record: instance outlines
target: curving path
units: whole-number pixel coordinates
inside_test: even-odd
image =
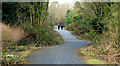
[[[82,61],[84,60],[80,58],[75,55],[75,50],[77,50],[77,49],[87,45],[90,43],[87,41],[79,40],[74,37],[69,31],[65,30],[57,30],[57,28],[54,30],[60,33],[59,34],[63,37],[64,41],[61,45],[49,48],[46,48],[40,49],[31,53],[29,56],[29,60],[30,64],[84,64]],[[57,27],[56,25],[55,27]]]

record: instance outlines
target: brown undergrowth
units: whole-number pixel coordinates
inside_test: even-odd
[[[82,58],[87,60],[90,59],[97,59],[102,60],[108,63],[109,64],[119,64],[120,60],[119,62],[120,56],[120,54],[113,54],[112,55],[113,51],[116,51],[111,48],[108,49],[110,50],[106,51],[109,53],[105,54],[105,51],[101,51],[103,50],[101,49],[109,46],[104,46],[104,45],[96,47],[98,48],[93,47],[92,43],[91,45],[83,47],[84,48],[81,48],[76,51],[76,55]]]
[[[54,31],[53,34],[54,32],[53,36],[55,37],[54,40],[55,41],[51,41],[56,44],[53,44],[49,46],[50,45],[46,46],[36,46],[36,42],[32,40],[34,39],[31,38],[35,38],[28,34],[30,33],[26,32],[24,32],[26,31],[17,27],[10,26],[0,23],[1,26],[2,24],[2,35],[1,33],[2,37],[2,63],[3,65],[10,64],[28,64],[28,54],[32,53],[31,52],[31,51],[35,51],[41,48],[52,47],[53,47],[60,44],[64,41],[61,36],[60,36],[58,32]],[[12,56],[7,56],[9,55],[14,55]],[[28,37],[29,36],[31,37]]]

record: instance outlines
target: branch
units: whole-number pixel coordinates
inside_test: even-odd
[[[40,23],[40,27],[41,26],[46,17],[47,9],[46,7],[45,15]]]

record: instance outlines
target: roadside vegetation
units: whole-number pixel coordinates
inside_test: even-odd
[[[119,6],[117,5],[120,3],[116,2],[76,2],[74,3],[74,7],[75,8],[71,9],[69,4],[60,5],[58,4],[60,3],[56,2],[51,3],[49,10],[48,7],[48,2],[3,2],[2,5],[2,23],[0,23],[1,26],[2,24],[2,64],[6,65],[7,64],[30,64],[26,61],[28,61],[27,57],[31,50],[48,47],[49,46],[55,46],[63,42],[62,38],[57,32],[53,30],[55,28],[54,27],[53,23],[57,25],[60,21],[61,22],[65,25],[66,29],[70,31],[78,38],[84,40],[90,41],[91,44],[88,46],[86,46],[77,50],[77,56],[83,57],[85,60],[86,58],[85,63],[90,64],[120,64],[120,50],[118,41],[118,37],[120,38],[118,34],[118,15],[119,9],[118,11]]]
[[[54,24],[53,26],[52,21],[50,17],[49,18],[48,7],[48,2],[3,2],[2,5],[2,15],[3,15],[2,19],[3,19],[2,23],[0,23],[2,26],[2,63],[3,65],[10,64],[28,64],[28,60],[27,57],[31,50],[32,50],[49,46],[55,46],[63,42],[62,38],[60,36],[57,32],[53,30],[54,28]]]
[[[88,59],[95,59],[102,60],[111,64],[120,64],[120,50],[118,42],[118,3],[116,2],[85,2],[79,3],[81,2],[76,2],[74,5],[74,9],[69,10],[67,11],[67,15],[65,21],[65,23],[67,30],[71,31],[76,37],[83,40],[87,40],[91,42],[91,45],[81,48],[77,51],[77,55],[82,56],[83,53],[86,57],[91,57]],[[93,64],[96,64],[96,62],[93,62]]]

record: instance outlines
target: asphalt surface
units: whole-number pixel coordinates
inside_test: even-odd
[[[53,47],[40,49],[31,53],[29,56],[29,63],[32,64],[84,64],[83,61],[84,60],[79,57],[77,57],[75,51],[80,48],[89,44],[89,43],[90,42],[81,40],[75,39],[77,38],[73,36],[70,32],[71,31],[63,30],[57,30],[57,26],[54,27],[56,27],[55,31],[59,32],[59,33],[62,37],[64,40],[64,41],[61,45]]]

